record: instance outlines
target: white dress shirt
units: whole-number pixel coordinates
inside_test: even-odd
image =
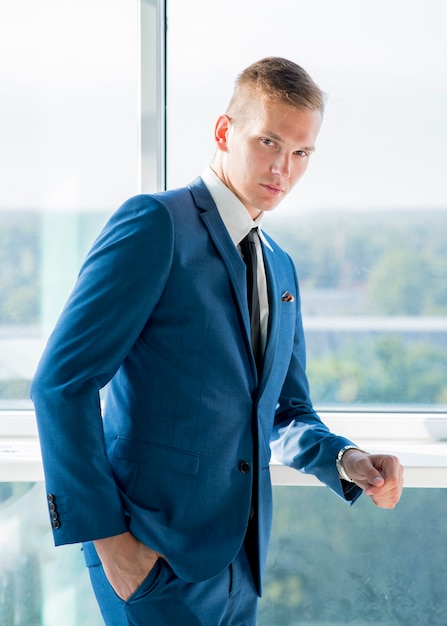
[[[264,352],[267,339],[269,310],[267,284],[261,242],[270,248],[270,246],[262,234],[261,225],[263,218],[263,211],[254,221],[245,206],[220,179],[211,167],[207,167],[201,176],[216,205],[221,218],[240,254],[240,243],[252,228],[257,228],[258,235],[255,239],[258,261],[257,267],[258,291],[260,303],[260,315],[262,348]]]

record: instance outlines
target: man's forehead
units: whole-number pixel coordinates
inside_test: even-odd
[[[321,111],[317,109],[313,110],[300,109],[289,105],[272,105],[258,110],[258,114],[254,115],[250,118],[258,131],[268,135],[271,138],[283,142],[289,140],[302,141],[310,134],[316,136],[320,128],[322,119]]]

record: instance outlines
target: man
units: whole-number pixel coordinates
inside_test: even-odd
[[[323,94],[304,70],[291,61],[268,57],[248,67],[239,77],[227,112],[218,118],[215,130],[216,153],[211,167],[187,188],[131,198],[112,216],[89,253],[72,294],[49,341],[32,386],[41,441],[55,544],[82,542],[94,589],[107,625],[199,626],[254,625],[271,524],[270,447],[283,463],[315,475],[346,501],[353,503],[364,489],[378,507],[391,508],[400,500],[403,470],[395,456],[367,454],[328,430],[312,408],[305,371],[305,354],[297,278],[290,258],[260,229],[263,213],[274,209],[304,174],[318,137],[324,105]],[[103,417],[100,410],[99,390],[109,384]]]

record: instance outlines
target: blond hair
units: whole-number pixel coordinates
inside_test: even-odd
[[[242,116],[253,98],[260,98],[267,102],[277,104],[283,104],[303,110],[320,110],[323,115],[325,102],[325,94],[312,79],[304,69],[295,63],[286,59],[278,57],[267,57],[254,63],[241,72],[235,82],[233,94],[227,109],[227,115],[232,118]]]

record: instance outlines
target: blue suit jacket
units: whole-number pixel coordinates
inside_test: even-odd
[[[271,239],[263,248],[269,290],[270,322],[262,376],[258,379],[250,342],[244,265],[201,178],[189,187],[130,199],[109,220],[86,259],[76,285],[48,343],[32,385],[56,544],[79,542],[118,534],[128,529],[143,542],[165,555],[178,575],[192,581],[210,578],[228,565],[240,549],[246,531],[253,489],[257,492],[258,556],[253,567],[258,588],[266,557],[272,512],[269,466],[271,446],[280,461],[316,476],[342,497],[352,501],[361,493],[355,486],[346,494],[335,470],[335,454],[350,441],[330,433],[312,408],[305,371],[305,352],[297,277],[291,260]],[[109,382],[106,404],[102,417],[98,392]],[[289,291],[295,300],[282,301],[282,293]]]

